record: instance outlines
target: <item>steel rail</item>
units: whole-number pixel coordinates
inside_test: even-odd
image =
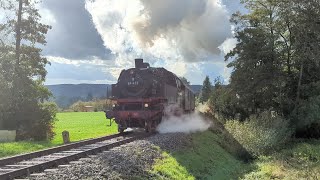
[[[18,162],[24,160],[26,160],[34,158],[51,154],[56,152],[68,150],[73,148],[80,147],[86,145],[91,144],[102,141],[111,139],[122,136],[121,134],[115,134],[113,135],[105,136],[97,138],[90,139],[81,141],[59,146],[47,149],[24,154],[10,157],[6,158],[1,158],[0,161],[0,166],[6,165],[10,163],[10,164]]]
[[[29,176],[31,173],[44,171],[46,169],[58,166],[58,165],[65,164],[71,161],[85,157],[89,155],[104,151],[133,141],[147,137],[152,135],[153,134],[144,133],[142,134],[138,134],[131,137],[129,136],[124,136],[124,138],[125,139],[114,142],[110,142],[106,144],[99,143],[95,144],[99,146],[85,149],[76,153],[67,154],[64,156],[52,156],[57,158],[55,158],[51,160],[43,161],[37,164],[30,165],[26,164],[15,165],[12,163],[13,162],[9,163],[14,165],[7,165],[3,167],[16,167],[16,169],[2,169],[7,171],[2,173],[1,172],[0,170],[0,180],[10,180],[18,177]],[[122,135],[117,134],[115,135],[111,135],[115,138],[122,136]],[[107,140],[108,140],[110,140],[114,138],[108,138]],[[102,141],[106,140],[106,139],[102,140],[100,141]],[[80,147],[82,146],[77,146]],[[51,154],[46,154],[49,155]]]

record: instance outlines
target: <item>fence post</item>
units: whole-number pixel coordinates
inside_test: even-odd
[[[63,131],[62,134],[63,139],[63,143],[66,144],[70,143],[70,139],[69,132],[67,131]]]

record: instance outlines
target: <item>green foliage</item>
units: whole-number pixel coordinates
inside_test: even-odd
[[[212,85],[208,76],[207,75],[203,83],[202,89],[200,95],[200,102],[202,103],[206,102],[209,98],[212,91]]]
[[[273,153],[271,156],[260,156],[258,160],[255,163],[256,168],[251,172],[245,175],[243,179],[249,180],[262,179],[319,179],[320,175],[320,142],[318,141],[303,142],[305,143],[296,142],[284,149],[278,152]]]
[[[317,109],[318,105],[317,98],[320,94],[318,89],[320,80],[319,71],[320,73],[319,53],[320,43],[320,24],[314,17],[320,17],[320,4],[318,0],[311,1],[303,0],[294,0],[290,1],[284,0],[242,0],[243,4],[251,11],[247,14],[243,14],[237,13],[233,15],[231,21],[235,26],[235,36],[238,42],[236,46],[231,52],[226,55],[226,60],[232,59],[228,66],[234,69],[232,73],[229,88],[224,92],[217,92],[215,97],[212,98],[217,113],[221,113],[225,118],[240,112],[241,119],[271,109],[289,120],[291,127],[298,129],[310,129],[318,117]],[[225,97],[228,92],[232,92],[229,98]],[[233,100],[235,94],[237,99]],[[231,109],[227,110],[226,106]]]
[[[109,100],[96,100],[92,101],[86,102],[79,101],[75,103],[70,106],[70,110],[71,110],[75,112],[85,112],[86,110],[85,106],[92,106],[94,112],[103,111],[107,110],[112,108],[112,102]]]
[[[315,138],[320,137],[320,107],[320,94],[319,96],[311,97],[311,98],[307,100],[301,101],[297,107],[292,113],[291,117],[292,121],[292,127],[293,127],[298,130],[297,131],[296,135],[299,137],[310,138]]]
[[[292,113],[297,114],[295,123],[294,124],[297,128],[301,127],[305,127],[312,124],[319,124],[320,122],[320,96],[315,96],[317,97],[312,97],[308,100],[301,103],[300,104],[296,110]]]
[[[17,129],[17,140],[33,138],[38,139],[52,138],[52,123],[54,119],[54,111],[42,103],[50,97],[51,93],[45,88],[43,84],[46,74],[45,66],[49,63],[46,58],[41,56],[41,52],[40,45],[45,45],[45,35],[51,27],[47,25],[40,23],[41,17],[37,8],[37,2],[33,0],[28,1],[20,0],[15,2],[4,0],[0,5],[1,12],[10,14],[7,21],[2,21],[0,25],[1,40],[0,63],[0,78],[1,82],[0,95],[0,118],[5,129]],[[41,130],[37,134],[34,128]]]
[[[265,112],[258,116],[252,115],[250,118],[243,122],[240,122],[236,120],[230,120],[226,122],[225,127],[233,136],[239,143],[251,153],[256,156],[264,154],[269,153],[276,148],[281,148],[285,144],[292,133],[289,127],[288,122],[279,116],[273,114],[269,112]]]
[[[47,139],[51,140],[53,139],[55,134],[54,131],[54,123],[56,119],[56,113],[58,112],[58,108],[56,104],[51,102],[47,102],[47,103],[40,104],[40,117],[36,119],[40,120],[39,121],[35,123],[31,124],[33,125],[32,129],[33,129],[34,134],[30,135],[36,140],[40,140]]]
[[[56,103],[49,103],[40,103],[34,104],[27,109],[23,112],[17,113],[13,112],[11,113],[7,113],[7,117],[12,117],[16,118],[10,121],[5,121],[4,126],[8,128],[5,129],[10,129],[7,127],[12,127],[12,129],[18,127],[19,132],[17,135],[17,139],[33,139],[38,141],[41,140],[52,139],[54,135],[53,129],[53,125],[56,119],[55,115],[58,110]],[[18,123],[18,126],[15,125]]]
[[[210,108],[214,114],[214,115],[218,116],[218,119],[223,121],[227,119],[235,119],[237,114],[241,112],[241,106],[234,91],[228,86],[222,87],[216,86],[213,91],[209,100],[209,104]]]

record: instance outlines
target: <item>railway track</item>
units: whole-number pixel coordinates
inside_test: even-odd
[[[43,172],[44,170],[68,163],[90,155],[96,154],[103,151],[140,139],[150,136],[152,134],[144,133],[132,133],[128,132],[123,134],[117,134],[78,142],[56,147],[48,149],[27,154],[20,155],[12,157],[0,159],[0,180],[9,180],[22,177],[28,176],[33,173]]]

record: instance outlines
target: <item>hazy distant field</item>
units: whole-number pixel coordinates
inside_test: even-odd
[[[71,141],[77,141],[116,133],[117,131],[117,127],[115,123],[110,127],[106,125],[110,123],[107,121],[103,112],[72,112],[70,113],[58,113],[57,116],[58,120],[55,124],[55,131],[56,135],[54,139],[50,142],[26,142],[0,143],[0,157],[9,156],[22,153],[29,152],[62,144],[62,136],[61,134],[63,130],[69,131]]]

